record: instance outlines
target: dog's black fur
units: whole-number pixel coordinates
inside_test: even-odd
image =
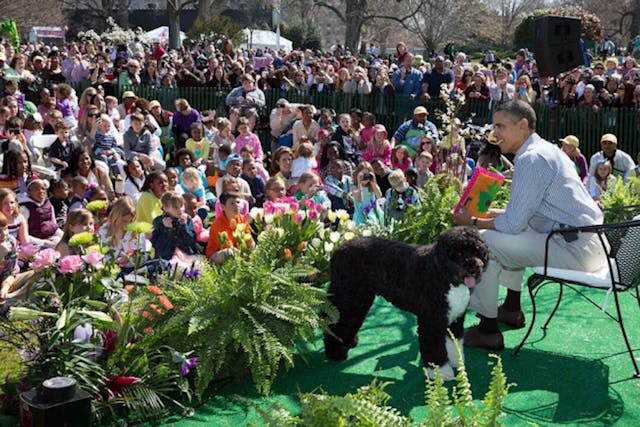
[[[331,283],[328,291],[330,300],[340,313],[339,321],[329,327],[334,335],[324,334],[325,353],[328,359],[340,361],[347,358],[348,349],[357,346],[357,334],[374,300],[375,295],[380,295],[400,309],[414,313],[417,317],[420,350],[425,367],[434,364],[440,366],[448,361],[445,343],[448,328],[452,330],[456,338],[462,338],[464,330],[463,325],[464,314],[450,325],[448,320],[449,304],[446,297],[451,285],[462,284],[466,276],[479,277],[487,263],[489,251],[481,235],[473,228],[455,227],[443,233],[434,245],[413,245],[377,238],[358,238],[345,243],[332,256],[330,265]]]

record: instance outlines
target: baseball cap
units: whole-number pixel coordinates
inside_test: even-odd
[[[226,166],[228,167],[229,164],[234,161],[242,162],[242,159],[240,155],[236,153],[232,153],[234,154],[229,155],[226,160]]]
[[[575,147],[577,148],[579,145],[579,140],[576,136],[572,135],[569,135],[564,138],[561,138],[559,141]]]
[[[413,115],[427,114],[428,116],[428,112],[427,109],[423,106],[419,106],[415,108],[413,112]]]

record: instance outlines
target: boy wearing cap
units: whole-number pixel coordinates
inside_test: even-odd
[[[251,190],[249,184],[240,176],[242,172],[242,159],[239,154],[233,153],[226,158],[226,174],[218,179],[215,185],[216,195],[222,194],[222,190],[223,184],[228,177],[238,178],[237,179],[240,185],[241,193],[246,196],[247,200],[251,203],[253,202],[251,194]]]
[[[602,136],[600,141],[601,151],[597,152],[591,157],[589,165],[589,176],[593,175],[597,167],[597,165],[607,160],[610,162],[613,168],[613,175],[617,177],[621,176],[626,183],[635,166],[634,162],[630,155],[623,151],[617,148],[618,143],[617,138],[614,134],[609,133]]]
[[[414,205],[419,205],[420,201],[417,190],[413,187],[409,185],[402,170],[396,169],[389,174],[389,182],[391,186],[386,192],[385,197],[385,219],[398,221],[403,217],[409,206]]]

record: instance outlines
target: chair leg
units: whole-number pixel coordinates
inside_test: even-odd
[[[535,296],[535,290],[539,284],[543,282],[544,280],[535,275],[531,275],[527,281],[527,287],[530,297],[532,305],[532,314],[528,329],[521,341],[512,352],[512,356],[517,357],[521,349],[528,338],[533,329],[535,323],[537,310],[536,311]]]
[[[619,324],[622,335],[626,346],[633,365],[634,371],[633,377],[640,378],[640,371],[637,363],[635,359],[634,354],[629,341],[624,324],[623,317],[619,302],[618,292],[614,289],[613,293],[616,307],[617,315],[617,319],[616,319]]]
[[[564,284],[561,282],[559,282],[560,287],[559,292],[558,298],[556,304],[544,325],[542,327],[543,330],[547,330],[550,322],[553,317],[557,311],[561,302],[562,296],[563,296],[563,292]]]

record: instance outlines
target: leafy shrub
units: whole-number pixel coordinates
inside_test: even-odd
[[[396,240],[411,243],[428,244],[434,242],[441,233],[454,225],[450,215],[459,200],[462,188],[459,180],[448,174],[438,174],[427,181],[424,191],[420,194],[421,204],[410,206],[405,215],[397,222],[391,225],[390,238]]]
[[[604,223],[618,222],[627,219],[625,215],[625,207],[640,205],[640,195],[635,191],[635,187],[640,182],[640,178],[631,177],[629,182],[625,184],[621,177],[618,177],[614,185],[609,187],[603,194],[600,200],[605,214]]]
[[[160,325],[154,334],[156,341],[169,343],[173,348],[193,351],[198,357],[198,366],[195,379],[196,396],[201,397],[212,380],[218,376],[228,375],[241,362],[240,370],[249,371],[259,392],[268,393],[281,365],[292,367],[294,350],[302,341],[315,342],[315,331],[336,320],[336,311],[327,301],[325,291],[301,282],[313,273],[313,269],[291,262],[273,262],[282,259],[286,234],[271,230],[262,233],[255,251],[247,258],[240,256],[228,259],[222,266],[207,266],[193,282],[186,284],[180,283],[165,292],[177,308],[172,318]]]
[[[471,389],[462,358],[451,397],[437,369],[435,380],[426,380],[425,405],[428,411],[426,419],[416,425],[411,418],[403,416],[397,409],[388,405],[391,396],[383,390],[391,383],[378,383],[375,379],[370,385],[361,387],[354,393],[349,393],[344,396],[332,396],[324,394],[305,393],[300,395],[302,413],[298,416],[294,416],[280,406],[274,406],[268,411],[255,407],[268,426],[277,427],[317,426],[322,427],[344,426],[357,427],[398,427],[415,425],[427,427],[440,426],[478,426],[495,427],[503,425],[500,420],[503,405],[509,390],[515,384],[507,384],[500,357],[496,355],[490,355],[498,360],[492,370],[489,388],[480,406],[474,404]]]

